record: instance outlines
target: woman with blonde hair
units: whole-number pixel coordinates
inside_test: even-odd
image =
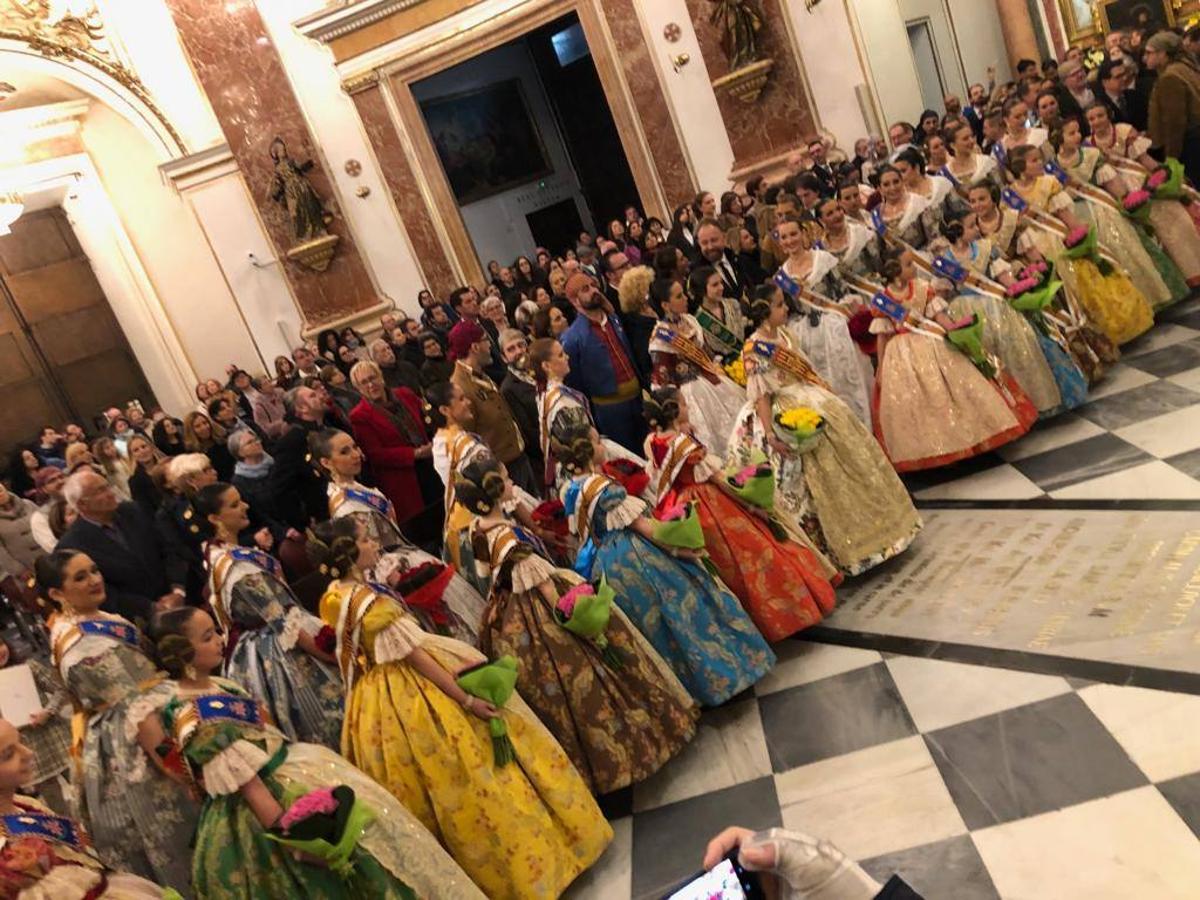
[[[231,477],[234,465],[234,461],[225,444],[229,433],[220,425],[212,420],[206,413],[195,411],[186,415],[183,420],[185,449],[190,453],[203,453],[209,457],[221,478]]]
[[[91,443],[91,455],[105,477],[121,500],[133,499],[129,482],[132,473],[132,468],[127,460],[122,457],[112,438],[107,436],[100,436]]]
[[[639,266],[628,270],[622,277],[618,290],[620,305],[620,319],[630,343],[634,363],[643,382],[648,384],[652,367],[648,348],[651,337],[659,318],[650,301],[650,289],[655,277],[654,270],[647,266]]]

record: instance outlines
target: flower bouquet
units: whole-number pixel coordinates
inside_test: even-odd
[[[665,546],[692,550],[702,550],[705,546],[704,536],[695,503],[691,502],[685,504],[675,504],[656,511],[655,541]]]
[[[401,572],[393,587],[412,611],[431,624],[436,632],[443,635],[449,635],[450,613],[442,599],[445,590],[452,579],[455,570],[450,566],[436,561],[429,561]]]
[[[956,327],[946,333],[946,340],[969,359],[986,378],[994,378],[996,370],[990,361],[982,345],[983,320],[977,314],[973,314],[964,321],[956,323]]]
[[[796,407],[776,413],[773,419],[774,427],[777,436],[799,453],[805,453],[812,449],[821,435],[826,425],[824,418],[813,409],[806,407]]]
[[[569,524],[563,502],[558,499],[554,499],[541,502],[531,513],[534,524],[562,539],[566,539],[569,533]]]
[[[649,483],[649,476],[643,467],[630,459],[624,458],[606,460],[602,465],[602,472],[610,478],[622,485],[629,496],[638,497],[645,491]]]
[[[602,574],[598,589],[587,583],[575,586],[561,596],[555,606],[554,613],[557,622],[568,631],[592,642],[601,652],[603,661],[612,669],[622,668],[625,660],[619,650],[610,643],[604,633],[610,620],[614,593],[607,583],[606,579]]]
[[[364,830],[374,817],[371,811],[356,799],[354,791],[347,785],[311,791],[293,800],[276,825],[266,831],[266,837],[289,848],[319,859],[344,880],[349,878],[353,869],[351,857]]]
[[[1144,224],[1148,222],[1151,210],[1151,203],[1152,197],[1150,191],[1143,189],[1128,192],[1122,202],[1123,211],[1126,215],[1134,220]]]
[[[743,360],[740,354],[724,365],[723,369],[730,379],[740,386],[745,387],[747,384],[747,377]]]
[[[1011,284],[1007,289],[1010,305],[1019,312],[1032,313],[1045,309],[1053,300],[1062,286],[1062,282],[1054,278],[1054,267],[1043,262],[1037,262],[1025,267],[1019,274],[1019,279]]]
[[[1090,259],[1105,277],[1112,272],[1112,267],[1100,254],[1096,227],[1092,226],[1080,226],[1070,231],[1064,239],[1065,257],[1072,260]]]
[[[335,629],[328,625],[323,625],[314,638],[314,642],[317,648],[323,652],[331,655],[336,652],[336,646],[337,642]]]
[[[726,485],[732,493],[742,501],[762,509],[771,510],[774,505],[775,484],[774,471],[766,461],[765,455],[756,451],[752,456],[750,464],[739,469],[728,468],[724,475]]]
[[[853,313],[848,322],[848,330],[853,341],[857,344],[860,351],[869,356],[873,355],[877,348],[877,336],[870,332],[870,325],[873,317],[869,309],[860,309]]]
[[[470,695],[484,700],[498,708],[503,707],[514,692],[517,680],[518,664],[514,657],[506,655],[492,662],[484,662],[460,671],[456,677],[456,684]],[[514,760],[515,753],[503,719],[497,716],[489,719],[489,730],[491,734],[495,766],[502,766]]]
[[[1167,158],[1164,164],[1149,175],[1144,186],[1146,190],[1153,191],[1153,199],[1182,199],[1184,195],[1184,167],[1176,158]]]

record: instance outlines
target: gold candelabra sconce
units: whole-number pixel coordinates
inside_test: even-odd
[[[682,52],[671,57],[671,61],[673,69],[676,73],[680,73],[681,69],[690,63],[690,53]]]

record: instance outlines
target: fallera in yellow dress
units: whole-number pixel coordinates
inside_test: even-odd
[[[463,869],[490,898],[554,898],[600,857],[614,835],[583,781],[560,746],[516,693],[506,705],[502,715],[515,751],[515,762],[496,767],[487,722],[468,712],[405,659],[419,647],[452,674],[485,660],[481,653],[463,643],[424,632],[395,599],[350,581],[333,581],[321,602],[321,618],[338,628],[338,646],[348,687],[341,749],[346,758],[392,792],[444,845]]]

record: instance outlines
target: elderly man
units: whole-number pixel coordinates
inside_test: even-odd
[[[469,428],[480,435],[497,459],[505,464],[513,481],[532,494],[540,493],[530,461],[525,454],[525,443],[509,405],[487,373],[486,366],[491,357],[491,344],[479,326],[464,319],[450,332],[450,356],[456,365],[451,380],[471,403],[473,411]]]
[[[306,345],[300,345],[293,349],[292,357],[296,367],[295,378],[297,383],[308,377],[319,377],[319,372],[316,362],[316,357]]]
[[[566,295],[579,314],[559,339],[571,365],[566,380],[569,386],[581,391],[591,399],[594,418],[601,433],[615,440],[634,453],[641,454],[645,432],[642,412],[641,387],[629,342],[616,316],[608,314],[606,300],[594,281],[582,273],[576,273],[567,280]]]
[[[326,395],[306,386],[299,386],[285,393],[284,402],[290,427],[276,443],[273,449],[275,464],[271,473],[271,495],[275,498],[278,515],[291,527],[303,532],[313,521],[325,521],[329,516],[324,482],[313,469],[308,446],[309,435],[324,429],[327,412]]]
[[[168,584],[161,545],[152,520],[133,502],[121,502],[106,479],[90,468],[84,468],[68,478],[63,490],[64,499],[78,515],[59,542],[56,549],[73,549],[85,553],[95,562],[104,578],[106,597],[103,609],[120,615],[144,627],[155,613],[182,606],[186,595],[182,584]]]
[[[700,250],[700,257],[702,264],[713,266],[722,277],[725,295],[740,302],[746,293],[747,287],[734,255],[726,246],[725,233],[715,219],[703,219],[699,225],[697,231],[697,239]],[[804,181],[809,176],[801,176]]]
[[[1081,126],[1087,135],[1086,121],[1083,121],[1083,111],[1097,99],[1087,84],[1087,71],[1081,62],[1068,60],[1059,67],[1060,85],[1057,92],[1060,115],[1064,118],[1077,117],[1081,119]]]
[[[500,392],[510,409],[524,441],[526,454],[536,475],[544,474],[544,460],[541,450],[540,428],[537,401],[537,386],[534,377],[527,367],[528,342],[525,334],[518,330],[511,328],[501,331],[500,342],[508,372],[500,387]]]
[[[619,285],[622,278],[630,268],[630,262],[628,256],[620,250],[613,249],[606,252],[603,257],[604,281],[604,293],[614,310],[619,308]]]
[[[1147,41],[1143,57],[1144,65],[1157,72],[1158,77],[1150,97],[1149,120],[1149,134],[1154,146],[1160,148],[1164,156],[1176,158],[1183,164],[1188,179],[1194,183],[1200,182],[1200,67],[1184,50],[1181,37],[1165,30],[1154,35]]]
[[[889,126],[888,134],[892,149],[892,158],[911,145],[914,134],[914,127],[906,121],[898,121]]]
[[[419,396],[421,392],[420,372],[411,362],[397,359],[391,344],[382,338],[378,338],[370,342],[369,349],[371,360],[377,364],[382,372],[388,389],[408,388]]]

